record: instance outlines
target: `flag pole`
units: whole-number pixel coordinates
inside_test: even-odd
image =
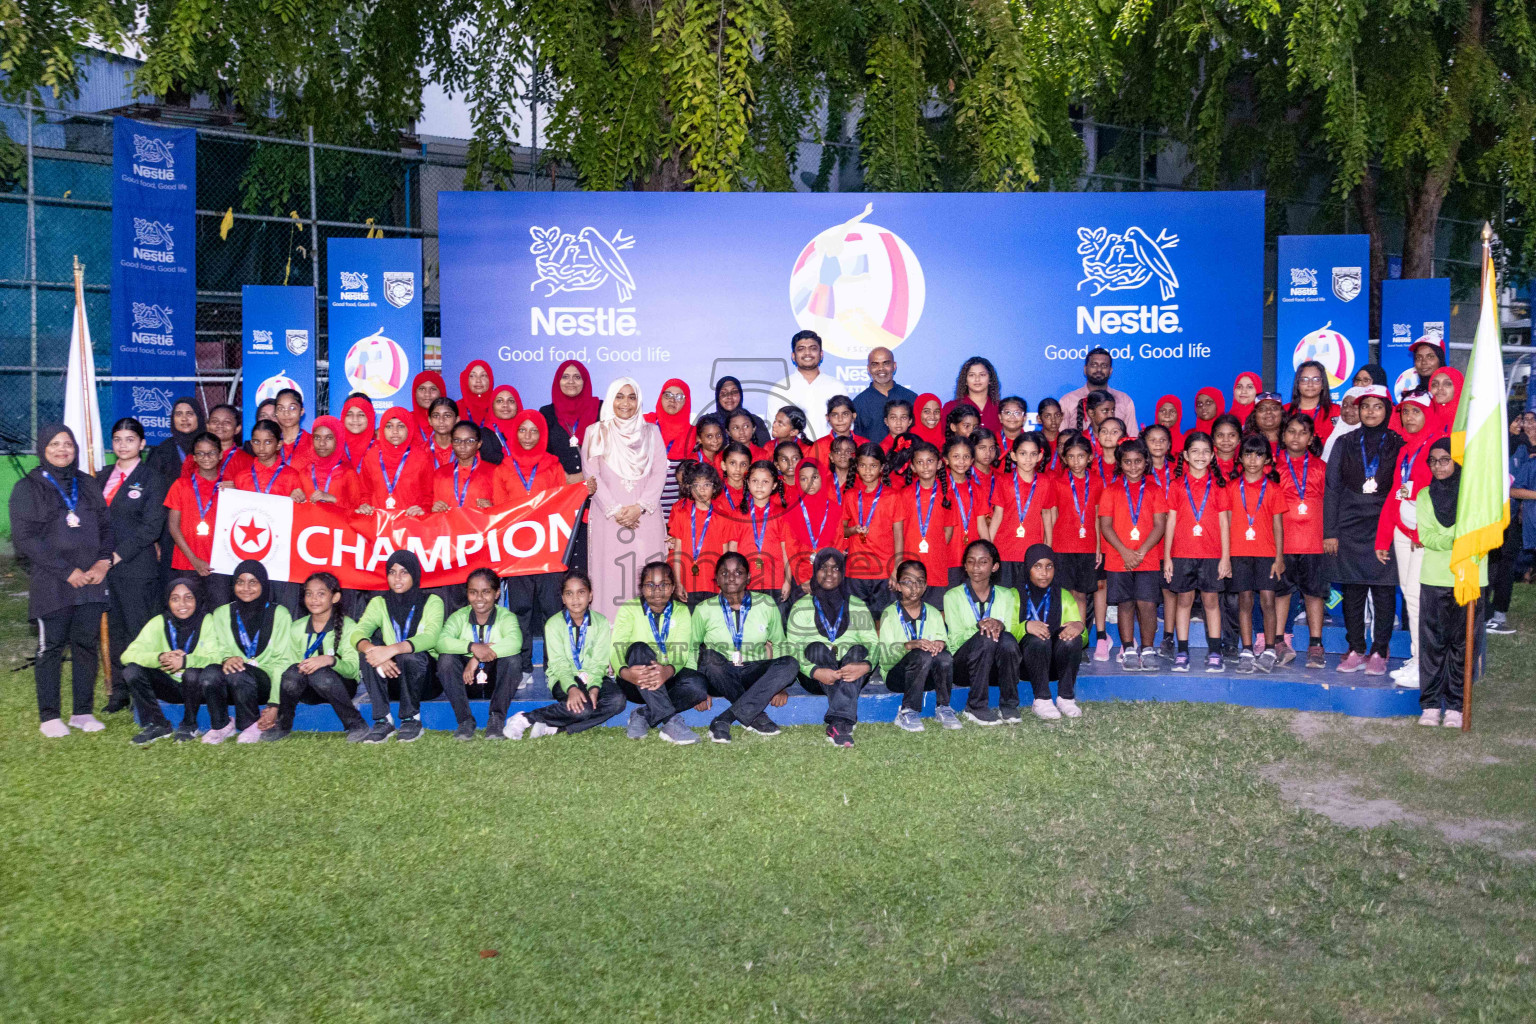
[[[85,268],[76,254],[73,258],[73,268],[76,306],[74,350],[80,353],[82,361],[90,358],[89,348],[85,343],[82,334],[84,318],[84,302],[83,279]],[[105,690],[109,697],[114,696],[111,668],[110,634],[107,614],[103,612],[99,625],[99,667]],[[86,415],[84,424],[86,432],[83,446],[86,452],[94,454],[93,431],[97,426],[92,417]],[[94,466],[94,459],[88,453],[87,458],[88,471],[93,474],[100,467]],[[82,372],[79,378],[83,384],[87,378]]]
[[[1473,677],[1475,642],[1475,616],[1477,604],[1483,598],[1479,597],[1467,603],[1465,625],[1466,629],[1463,671],[1463,710],[1461,732],[1469,732],[1471,727],[1473,695]],[[1491,224],[1486,220],[1481,232],[1482,242],[1482,266],[1481,294],[1486,296],[1489,283],[1487,279],[1491,269]]]

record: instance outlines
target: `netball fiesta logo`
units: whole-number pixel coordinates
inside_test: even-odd
[[[1338,389],[1351,379],[1355,366],[1355,355],[1352,346],[1346,337],[1331,327],[1331,320],[1321,328],[1304,336],[1297,345],[1293,354],[1293,370],[1308,361],[1315,361],[1321,364],[1327,373],[1330,390]]]
[[[264,380],[258,387],[256,395],[256,402],[258,406],[264,401],[275,398],[280,391],[290,389],[299,392],[302,398],[303,393],[302,389],[297,382],[286,376],[286,371],[280,371],[279,373]]]
[[[816,235],[800,252],[791,271],[789,286],[791,309],[800,328],[818,332],[825,350],[844,359],[863,359],[876,347],[896,348],[912,334],[921,318],[926,296],[925,278],[920,263],[906,242],[890,230],[866,220],[874,208],[867,203],[861,213]]]
[[[398,343],[383,334],[382,328],[373,334],[359,340],[347,352],[344,362],[344,371],[351,390],[359,391],[373,399],[384,399],[393,395],[403,387],[410,373],[410,366],[406,353]]]

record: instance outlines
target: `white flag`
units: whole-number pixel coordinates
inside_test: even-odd
[[[261,562],[266,569],[270,581],[289,581],[294,502],[288,497],[229,488],[220,491],[214,528],[211,567],[214,572],[232,574],[239,561],[251,559]]]
[[[92,474],[105,466],[103,440],[92,345],[84,303],[83,268],[77,264],[75,275],[75,306],[65,386],[63,422],[73,432],[78,443],[78,468]]]

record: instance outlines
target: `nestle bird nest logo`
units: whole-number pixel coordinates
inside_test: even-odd
[[[158,181],[174,182],[175,178],[173,155],[171,151],[174,145],[159,138],[135,133],[133,137],[134,153],[132,164],[133,172],[136,176]]]
[[[1127,333],[1165,334],[1182,331],[1177,304],[1172,302],[1180,282],[1165,252],[1178,244],[1179,236],[1162,229],[1156,239],[1139,226],[1131,226],[1118,233],[1111,233],[1103,226],[1092,229],[1081,227],[1077,229],[1079,255],[1084,276],[1076,288],[1091,285],[1091,295],[1140,289],[1155,279],[1159,284],[1161,304],[1144,305],[1130,304],[1077,306],[1077,334],[1105,334]]]
[[[536,275],[529,290],[544,286],[546,299],[561,293],[598,292],[611,282],[619,306],[575,305],[531,307],[531,333],[561,336],[629,336],[639,333],[633,305],[628,305],[638,286],[622,254],[635,246],[635,239],[618,230],[610,237],[589,224],[573,234],[556,226],[545,228],[535,225],[529,227],[532,242],[528,251],[533,255]]]

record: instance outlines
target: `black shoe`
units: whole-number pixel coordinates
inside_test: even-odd
[[[368,744],[383,744],[396,732],[394,725],[386,719],[375,723],[361,741]]]
[[[779,734],[780,729],[765,713],[761,713],[751,722],[744,727],[749,731],[762,736],[774,736]]]
[[[1000,716],[1002,721],[1009,724],[1015,724],[1023,722],[1019,706],[1001,707]]]
[[[505,720],[498,718],[491,718],[488,721],[484,734],[484,738],[490,740],[502,740],[506,739],[504,732],[505,724]]]
[[[184,721],[177,725],[173,733],[173,740],[177,743],[189,742],[194,740],[198,737],[198,732],[195,720],[191,721]]]
[[[852,730],[842,726],[834,725],[827,725],[826,730],[826,735],[829,742],[838,747],[851,748],[854,744]]]
[[[1002,719],[998,711],[988,706],[979,708],[974,710],[968,707],[963,713],[964,717],[979,725],[989,726],[1000,724]]]
[[[131,707],[131,701],[129,697],[125,695],[120,695],[120,692],[114,692],[105,707],[104,713],[109,714],[115,714],[127,710]]]
[[[402,722],[398,728],[396,735],[397,741],[401,743],[413,742],[421,737],[423,728],[419,718],[412,718]]]
[[[709,724],[709,735],[711,740],[716,743],[729,744],[731,740],[731,723],[729,719],[717,718]]]
[[[372,734],[372,730],[365,724],[359,724],[346,730],[345,736],[348,743],[358,743],[369,742],[369,738]]]
[[[279,726],[271,730],[261,733],[259,737],[259,742],[276,742],[287,738],[292,732],[292,728],[283,728]]]
[[[167,723],[152,723],[132,738],[130,742],[136,746],[146,746],[156,741],[173,735],[173,728]]]

